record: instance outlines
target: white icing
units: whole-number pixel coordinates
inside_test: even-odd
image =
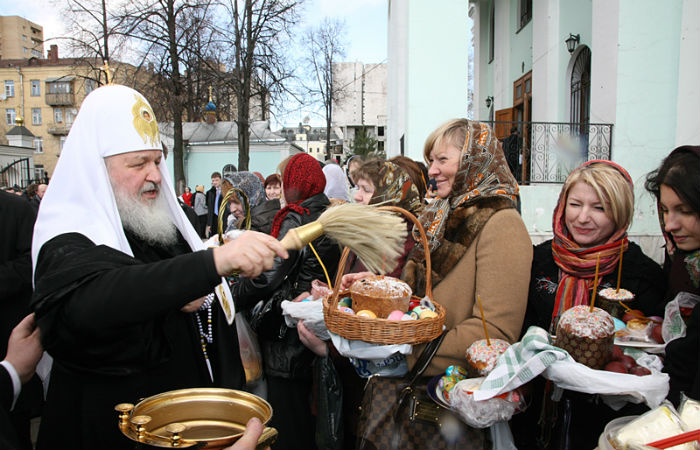
[[[481,366],[483,364],[483,368],[476,367],[481,375],[486,375],[494,368],[501,354],[505,352],[510,345],[508,342],[500,339],[490,339],[491,345],[489,346],[486,339],[482,339],[472,343],[467,350],[467,359],[471,364],[477,363]]]
[[[406,283],[398,279],[391,277],[373,277],[369,278],[364,278],[353,283],[350,291],[362,294],[362,293],[377,292],[385,293],[389,297],[410,297],[412,293],[410,286]]]
[[[634,299],[634,295],[630,291],[625,289],[620,289],[618,293],[616,288],[606,288],[599,291],[598,295],[607,299],[611,300],[615,300],[628,301]]]
[[[571,308],[562,314],[557,327],[557,335],[561,335],[559,329],[565,327],[564,329],[571,334],[580,337],[586,337],[592,339],[610,337],[614,332],[614,323],[610,315],[605,311],[599,308],[594,307],[592,312],[590,312],[590,306],[580,305]]]

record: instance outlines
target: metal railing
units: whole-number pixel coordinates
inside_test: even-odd
[[[51,106],[69,106],[75,104],[75,95],[72,93],[45,93],[45,99],[46,103]]]
[[[523,122],[487,121],[492,127],[496,135],[503,144],[503,149],[510,166],[520,184],[543,183],[562,183],[571,171],[583,162],[594,159],[609,160],[611,156],[613,124],[592,123],[538,122]],[[514,127],[518,129],[518,134],[510,134]]]
[[[27,187],[31,182],[32,179],[29,158],[23,158],[15,161],[0,169],[0,186],[17,186],[23,189]]]

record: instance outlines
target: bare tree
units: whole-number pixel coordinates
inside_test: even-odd
[[[331,159],[331,142],[330,138],[333,113],[333,104],[342,100],[345,95],[344,86],[339,86],[335,79],[335,70],[334,65],[339,62],[345,55],[344,37],[345,33],[345,24],[341,20],[325,18],[319,26],[308,30],[304,40],[306,51],[306,60],[311,71],[311,75],[314,80],[313,85],[309,88],[309,93],[323,105],[326,128],[326,158]]]
[[[239,155],[238,170],[247,170],[249,166],[251,98],[259,97],[264,110],[271,100],[289,92],[285,83],[293,76],[286,59],[284,49],[290,37],[290,32],[297,20],[297,9],[302,1],[288,0],[221,0],[221,6],[225,13],[219,27],[221,36],[220,47],[230,49],[228,60],[231,70],[226,77],[226,83],[234,94],[236,99],[235,113],[237,126]]]
[[[166,93],[168,116],[172,118],[174,139],[172,152],[175,184],[178,192],[182,192],[186,183],[184,171],[183,152],[183,134],[182,130],[183,114],[188,97],[182,73],[183,54],[197,47],[199,53],[206,52],[203,37],[212,35],[203,31],[209,24],[210,0],[131,0],[124,5],[118,17],[124,24],[120,31],[125,36],[132,37],[138,44],[143,60],[153,67],[156,78],[154,85]]]
[[[94,81],[98,84],[102,84],[107,81],[105,72],[98,70],[106,62],[110,62],[113,57],[121,52],[128,38],[118,32],[122,24],[122,20],[115,16],[107,0],[60,0],[52,3],[60,9],[66,25],[66,29],[69,34],[55,39],[65,41],[71,55],[75,57],[75,65],[86,66],[90,69],[83,76]]]

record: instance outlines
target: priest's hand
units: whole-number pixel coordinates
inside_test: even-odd
[[[39,328],[36,326],[34,314],[30,314],[23,319],[12,331],[8,341],[7,353],[5,360],[12,364],[19,376],[22,383],[26,382],[31,378],[40,359],[43,353],[43,349],[41,345]]]
[[[229,276],[233,274],[238,274],[247,278],[254,278],[264,271],[271,269],[274,263],[274,257],[278,256],[284,259],[288,258],[288,252],[277,239],[262,233],[251,231],[246,231],[234,240],[214,249],[214,260],[218,275]]]

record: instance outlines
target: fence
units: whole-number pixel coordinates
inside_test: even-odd
[[[571,171],[583,162],[594,159],[609,160],[611,156],[613,124],[588,124],[556,122],[515,122],[493,121],[488,123],[492,126],[497,137],[502,141],[504,153],[519,182],[523,184],[538,183],[562,183]],[[511,133],[512,129],[517,129],[517,133]]]

